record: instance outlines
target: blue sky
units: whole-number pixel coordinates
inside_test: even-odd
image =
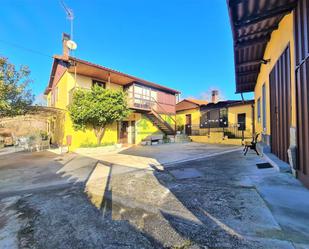
[[[183,97],[203,98],[213,88],[218,89],[224,99],[239,99],[240,95],[235,95],[235,85],[232,42],[231,30],[225,0],[167,0],[91,0],[85,1],[79,0],[65,0],[66,4],[74,11],[74,39],[78,46],[74,56],[126,73],[180,90]],[[48,82],[52,61],[48,56],[44,56],[11,46],[7,42],[42,52],[47,55],[61,54],[61,33],[70,31],[70,27],[64,11],[58,0],[12,0],[1,2],[0,15],[0,55],[4,56],[17,65],[24,64],[28,65],[32,72],[31,76],[34,81],[31,87],[36,95],[42,94]]]

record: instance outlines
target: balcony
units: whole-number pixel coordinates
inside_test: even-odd
[[[154,97],[150,96],[146,96],[142,94],[130,92],[126,92],[128,93],[128,106],[132,109],[144,111],[149,111],[153,110],[161,114],[175,114],[175,104],[171,103],[171,101],[160,101]]]
[[[161,98],[161,102],[157,100],[157,95],[153,96],[147,96],[143,94],[137,93],[138,92],[127,91],[128,96],[127,99],[129,108],[142,111],[149,111],[153,110],[161,114],[175,114],[175,104],[173,104],[174,100],[170,98],[170,96],[164,97],[166,98]],[[72,104],[73,94],[76,89],[78,89],[91,90],[89,89],[77,87],[73,87],[68,93],[68,98],[67,105]]]

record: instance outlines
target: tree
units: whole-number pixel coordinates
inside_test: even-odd
[[[99,86],[95,85],[91,90],[82,89],[78,89],[74,92],[72,104],[69,107],[69,111],[73,124],[74,130],[83,130],[90,127],[94,129],[94,132],[96,136],[98,145],[100,145],[105,132],[106,126],[115,122],[120,121],[127,117],[130,113],[130,110],[127,105],[126,93],[122,91],[118,91],[110,89],[105,89]]]
[[[28,90],[28,86],[31,81],[30,77],[29,79],[30,71],[27,66],[21,66],[17,71],[15,66],[9,62],[7,58],[0,57],[0,117],[7,116],[12,116],[24,114],[27,112],[28,107],[32,104],[34,97],[29,88]]]

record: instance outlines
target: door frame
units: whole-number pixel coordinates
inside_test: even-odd
[[[308,6],[309,0],[299,0],[295,9],[294,17],[295,59],[295,88],[296,110],[296,145],[297,143],[296,156],[297,161],[296,164],[297,176],[309,189],[309,118],[308,113],[309,109],[308,104],[309,106],[309,57],[308,34],[309,27],[308,26],[308,9],[303,6]]]
[[[185,131],[186,135],[191,135],[192,133],[192,116],[191,114],[187,114],[185,115],[186,117]]]
[[[128,141],[129,135],[129,121],[120,121],[116,124],[118,124],[118,143],[124,144],[128,144],[129,140]],[[122,127],[123,129],[123,124],[126,124],[126,130],[127,131],[123,132]]]
[[[289,43],[276,62],[270,73],[269,78],[270,109],[271,141],[271,152],[277,156],[280,159],[288,163],[289,161],[288,155],[288,151],[290,144],[291,111],[291,68],[290,47]]]

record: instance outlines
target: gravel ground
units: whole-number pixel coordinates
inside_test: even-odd
[[[121,166],[110,166],[109,177],[99,178],[93,178],[94,184],[102,185],[102,181],[106,181],[106,186],[103,192],[89,193],[86,188],[86,181],[72,182],[68,184],[48,187],[45,183],[43,188],[39,189],[13,193],[8,196],[0,196],[0,248],[40,248],[44,249],[113,248],[181,248],[185,249],[205,248],[220,249],[229,248],[242,249],[253,248],[282,249],[297,248],[296,244],[291,242],[288,234],[276,220],[267,204],[249,179],[259,176],[267,176],[276,177],[275,169],[258,170],[255,164],[264,160],[251,154],[244,158],[240,151],[214,157],[175,165],[170,165],[165,169],[134,169]],[[200,173],[196,175],[187,175],[185,170],[180,178],[181,169],[193,169]],[[101,202],[99,206],[92,205],[91,201],[95,195],[101,195]],[[306,238],[299,237],[297,243],[307,243]],[[88,173],[92,174],[91,167],[87,166]],[[178,170],[177,175],[173,174],[174,169]],[[57,165],[58,172],[62,166]],[[54,166],[48,163],[49,169]],[[6,172],[10,166],[6,165]]]

